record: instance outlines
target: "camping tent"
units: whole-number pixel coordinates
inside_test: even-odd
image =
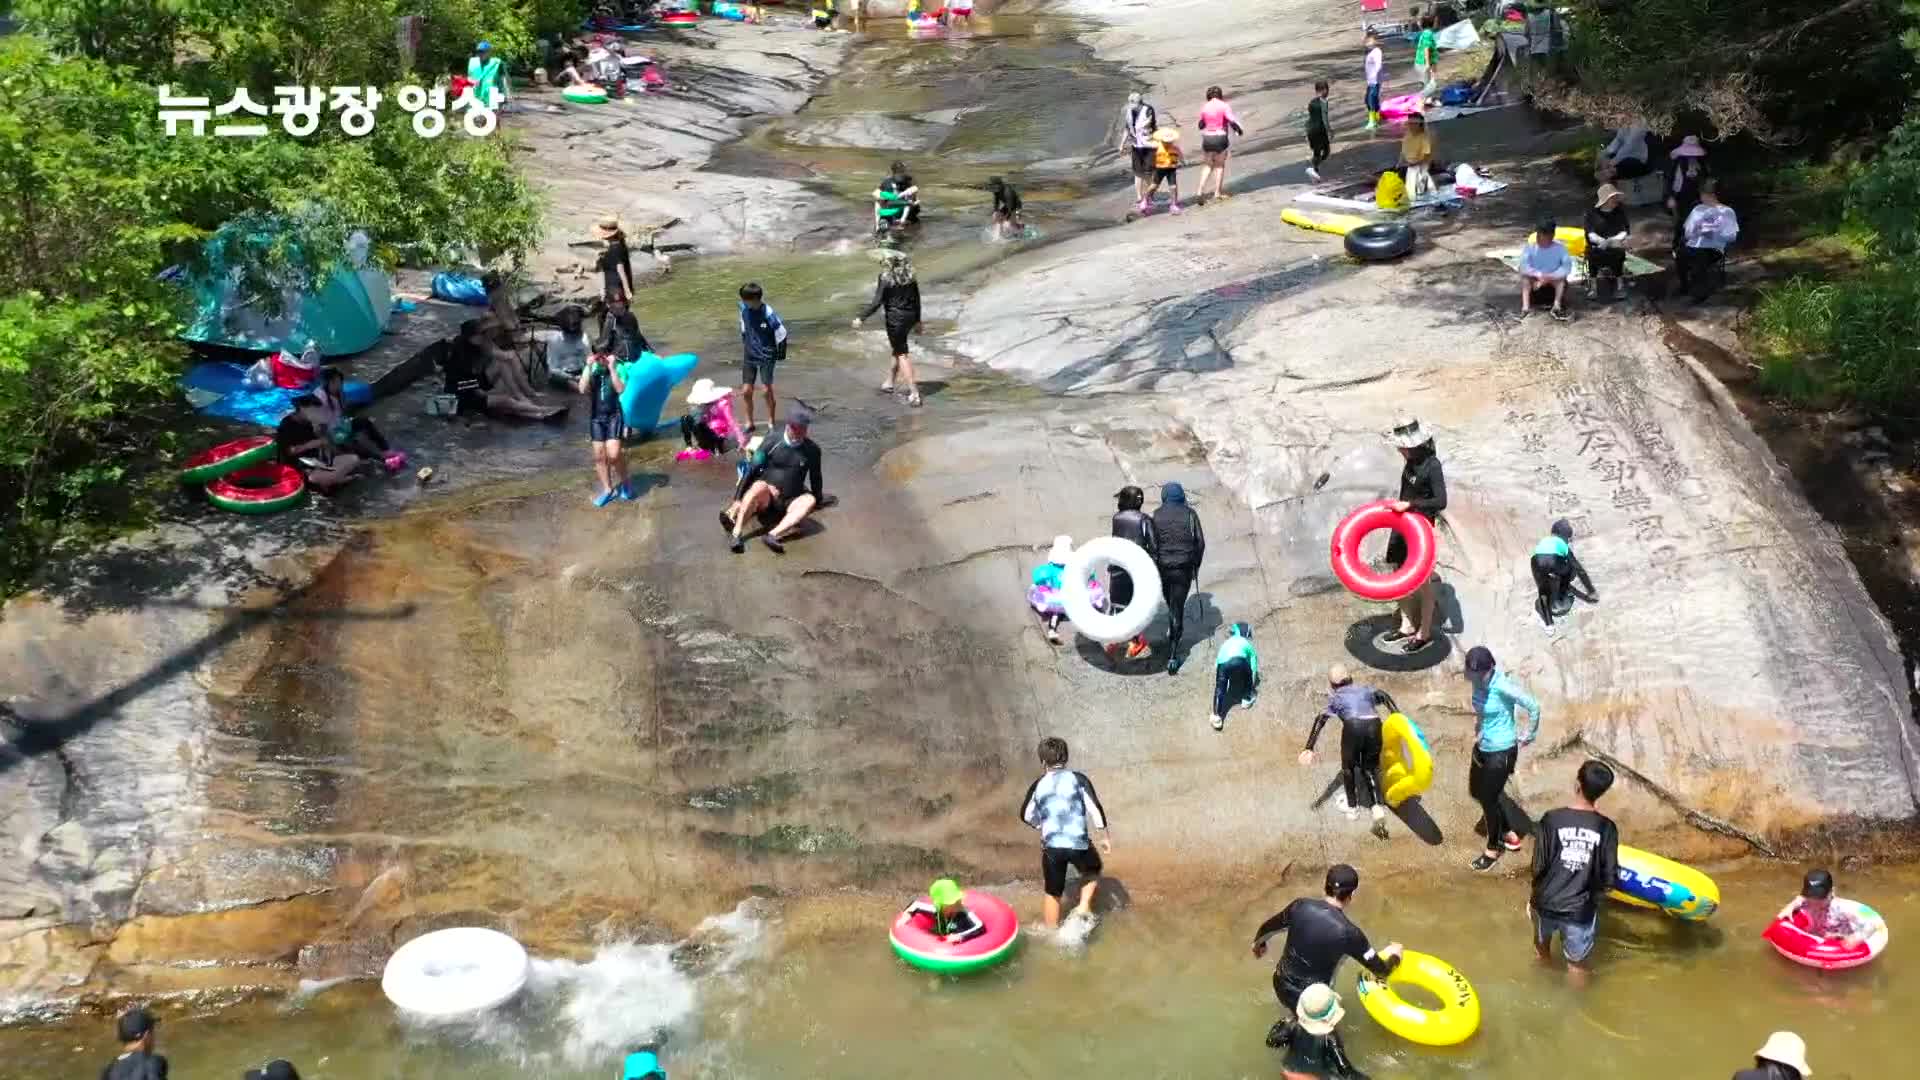
[[[184,338],[190,341],[255,351],[285,350],[297,355],[311,340],[324,357],[343,356],[370,349],[385,330],[392,314],[392,278],[370,264],[368,257],[369,239],[357,232],[350,240],[349,265],[335,270],[319,289],[284,288],[280,315],[273,316],[246,302],[239,294],[240,271],[228,269],[215,257],[206,271],[187,280],[194,293],[195,309]],[[231,222],[209,241],[210,256],[224,249],[227,230],[239,227]]]

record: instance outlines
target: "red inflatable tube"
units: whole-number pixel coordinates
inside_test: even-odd
[[[1352,592],[1364,598],[1379,601],[1394,601],[1409,595],[1421,586],[1433,572],[1438,554],[1433,525],[1425,516],[1413,511],[1401,512],[1393,510],[1394,500],[1380,500],[1357,507],[1337,525],[1331,540],[1331,567],[1336,578]],[[1359,554],[1361,543],[1369,534],[1381,529],[1391,529],[1404,540],[1408,557],[1399,570],[1391,574],[1377,574],[1368,567]]]

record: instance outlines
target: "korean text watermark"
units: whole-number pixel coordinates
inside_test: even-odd
[[[297,138],[312,135],[320,129],[323,113],[335,114],[340,131],[350,137],[367,136],[375,127],[376,111],[388,95],[379,88],[350,86],[275,86],[271,106],[255,100],[245,87],[236,88],[228,101],[215,107],[209,97],[175,96],[171,84],[158,87],[159,118],[168,136],[183,135],[228,137],[257,138],[269,135],[271,128],[263,119],[276,116],[283,131]],[[490,135],[498,125],[497,111],[481,103],[468,85],[448,108],[448,90],[410,85],[400,87],[394,95],[401,109],[411,114],[412,129],[423,138],[436,138],[448,130],[448,111],[461,112],[461,126],[469,137]]]

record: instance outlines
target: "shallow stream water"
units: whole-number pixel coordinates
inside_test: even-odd
[[[1008,781],[999,762],[969,762],[930,779],[928,762],[955,750],[917,720],[969,710],[961,734],[998,723],[993,655],[879,590],[844,580],[791,586],[783,603],[828,613],[803,625],[748,579],[712,582],[680,561],[694,534],[711,544],[711,493],[677,477],[653,497],[699,507],[700,524],[644,536],[608,524],[556,530],[539,481],[376,527],[312,597],[341,611],[419,605],[403,640],[347,622],[290,622],[272,636],[273,660],[220,710],[220,752],[249,755],[259,768],[247,784],[214,793],[217,813],[336,854],[330,873],[374,878],[396,848],[409,852],[411,894],[436,914],[519,927],[549,943],[521,1000],[477,1023],[437,1028],[402,1022],[369,981],[316,985],[294,997],[170,1005],[162,1038],[177,1077],[229,1076],[276,1055],[318,1078],[607,1077],[628,1042],[665,1031],[674,1077],[1269,1077],[1278,1066],[1260,1039],[1274,1015],[1267,964],[1246,955],[1253,927],[1318,878],[1319,867],[1295,867],[1285,885],[1196,882],[1186,892],[1126,895],[1124,831],[1108,896],[1123,901],[1090,935],[1032,936],[1008,966],[964,981],[930,977],[900,965],[883,939],[897,897],[865,886],[967,863],[1002,865],[1026,852],[943,850],[948,839],[918,825]],[[1843,872],[1843,890],[1877,905],[1895,928],[1890,953],[1863,972],[1817,975],[1780,960],[1756,936],[1798,881],[1798,867],[1747,866],[1719,875],[1726,909],[1704,928],[1619,909],[1606,913],[1595,984],[1583,993],[1532,960],[1518,878],[1403,879],[1364,886],[1353,913],[1370,934],[1447,958],[1473,979],[1486,1011],[1483,1031],[1461,1048],[1423,1051],[1387,1034],[1363,1014],[1344,970],[1349,1049],[1374,1077],[1727,1076],[1776,1027],[1800,1031],[1821,1078],[1896,1076],[1906,1050],[1904,1004],[1920,996],[1920,970],[1903,961],[1905,928],[1920,926],[1920,870]],[[1064,21],[1001,15],[966,33],[916,41],[891,19],[854,45],[846,68],[800,116],[769,122],[712,166],[796,176],[847,202],[856,227],[774,256],[687,260],[641,299],[649,333],[673,349],[732,356],[731,297],[740,280],[759,279],[802,341],[821,341],[866,298],[875,268],[858,224],[866,191],[892,158],[906,156],[929,194],[928,226],[913,245],[923,277],[957,277],[1010,251],[981,243],[987,174],[1014,178],[1048,236],[1093,227],[1073,210],[1085,180],[1062,163],[1099,147],[1126,83],[1074,42]],[[90,1075],[112,1054],[100,1018],[0,1029],[0,1078]],[[807,394],[860,402],[878,347],[797,346],[791,369]],[[934,423],[867,404],[834,409],[836,454],[858,461],[899,438],[897,425]],[[957,373],[935,398],[945,419],[1035,394],[989,374]],[[826,520],[912,546],[913,521],[850,505]],[[747,680],[777,653],[798,672],[832,670],[831,695],[799,679]],[[717,911],[712,896],[746,889],[798,898]],[[1030,883],[1006,890],[1026,919],[1038,908]],[[637,475],[663,468],[654,446],[635,451]],[[906,645],[889,651],[869,647],[875,625]],[[686,942],[658,928],[700,924]],[[746,631],[719,611],[748,611]]]

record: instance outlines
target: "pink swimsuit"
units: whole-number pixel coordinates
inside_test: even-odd
[[[1206,101],[1200,112],[1200,130],[1203,135],[1225,135],[1230,125],[1237,128],[1242,126],[1229,104],[1223,98]]]

